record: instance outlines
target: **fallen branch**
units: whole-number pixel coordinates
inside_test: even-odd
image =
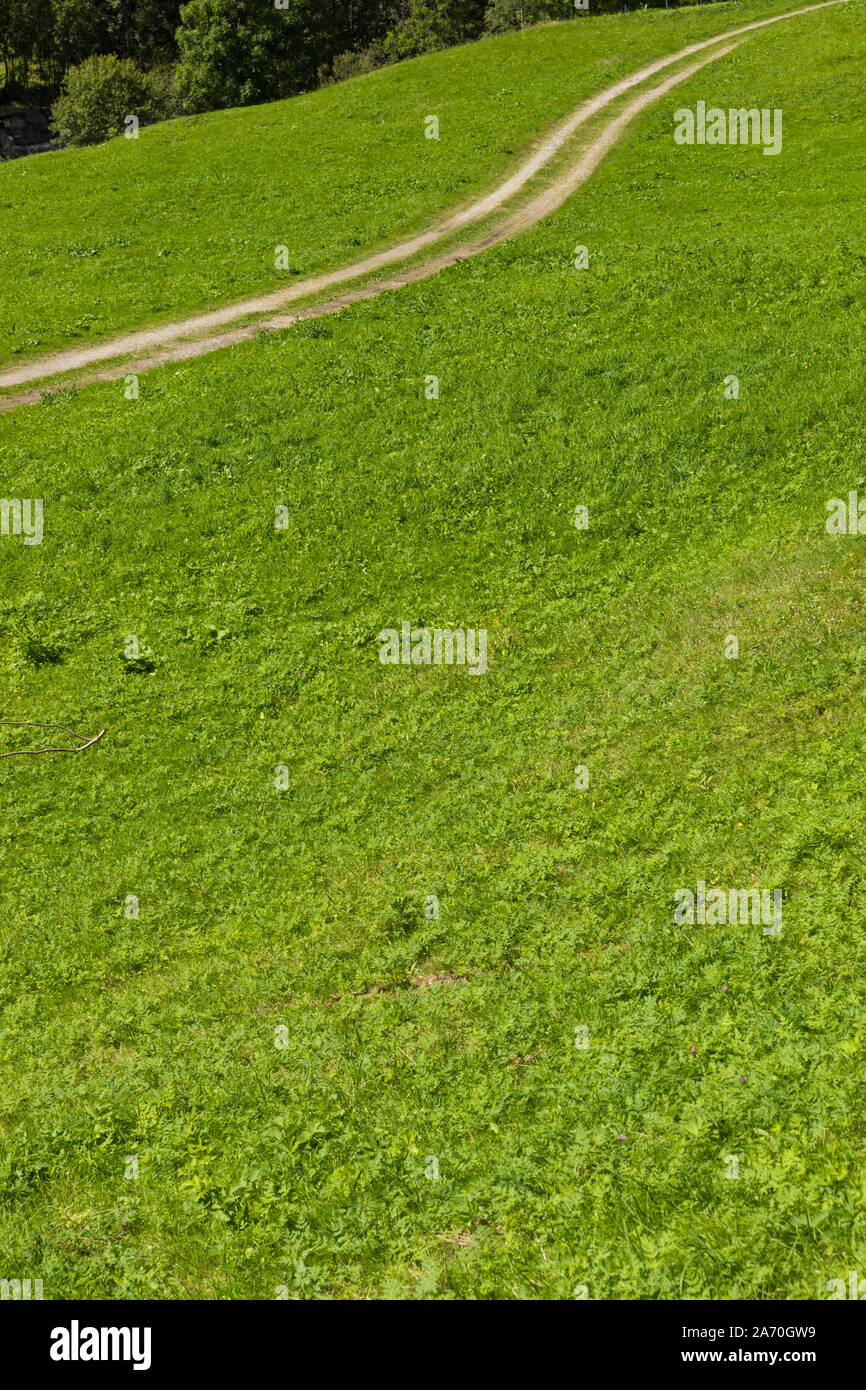
[[[49,729],[59,729],[70,734],[77,739],[84,740],[79,746],[71,748],[61,747],[54,747],[39,749],[28,749],[14,750],[4,753],[0,753],[0,758],[22,755],[35,755],[58,752],[65,753],[75,753],[84,751],[99,741],[107,731],[107,725],[97,735],[89,739],[66,726],[32,721],[0,720],[1,726],[34,727]]]

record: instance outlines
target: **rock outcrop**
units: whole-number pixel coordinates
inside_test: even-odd
[[[0,109],[0,159],[16,158],[28,154],[48,151],[59,147],[50,139],[50,108],[2,105]]]

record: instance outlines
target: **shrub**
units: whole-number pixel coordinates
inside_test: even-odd
[[[148,72],[148,80],[152,101],[153,115],[158,119],[168,119],[183,114],[185,107],[180,91],[176,68],[170,64],[162,64]]]
[[[407,5],[400,20],[384,38],[384,47],[387,58],[395,61],[438,50],[480,37],[483,25],[484,0],[406,0]]]
[[[384,45],[388,59],[398,61],[443,48],[448,45],[447,32],[439,13],[427,7],[422,0],[413,0],[411,11],[385,36]]]
[[[148,77],[130,59],[119,59],[112,55],[94,55],[67,72],[58,98],[52,108],[52,124],[60,140],[71,145],[82,145],[102,141],[123,132],[126,116],[135,115],[141,123],[154,116],[156,104]]]
[[[386,60],[382,44],[375,42],[361,51],[350,50],[336,55],[331,63],[329,72],[326,64],[320,71],[320,78],[323,85],[344,80],[359,75],[368,73],[384,65]]]
[[[485,15],[485,32],[489,34],[501,33],[519,29],[550,19],[564,19],[574,17],[576,12],[570,0],[490,0]]]

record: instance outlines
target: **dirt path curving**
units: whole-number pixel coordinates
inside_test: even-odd
[[[0,387],[32,383],[108,360],[145,354],[65,384],[80,385],[117,379],[133,370],[137,373],[167,363],[196,357],[254,337],[258,332],[287,328],[299,320],[317,317],[427,277],[528,228],[558,208],[588,177],[619,139],[628,123],[649,105],[709,63],[731,52],[738,45],[727,41],[768,25],[848,1],[823,0],[819,3],[733,29],[659,59],[606,88],[578,108],[509,179],[485,196],[431,229],[362,260],[267,294],[237,302],[215,311],[113,338],[89,347],[66,350],[22,363],[0,374]],[[637,97],[607,123],[577,161],[548,188],[506,218],[491,234],[464,244],[389,279],[369,284],[289,315],[272,316],[275,309],[410,257],[432,244],[495,211],[528,183],[557,153],[578,128],[635,85],[671,65],[709,48],[714,51]],[[0,412],[41,399],[42,388],[13,396],[0,397]],[[211,331],[255,314],[256,321],[220,334]]]

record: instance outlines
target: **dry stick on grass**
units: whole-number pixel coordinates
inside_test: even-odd
[[[71,748],[54,748],[14,750],[4,753],[0,753],[0,758],[22,755],[36,755],[55,752],[74,753],[80,752],[93,745],[100,740],[107,730],[107,726],[102,729],[99,734],[89,739],[66,726],[28,721],[0,720],[0,725],[6,726],[29,727],[37,727],[49,729],[59,729],[70,734],[75,738],[85,740],[79,747]]]

